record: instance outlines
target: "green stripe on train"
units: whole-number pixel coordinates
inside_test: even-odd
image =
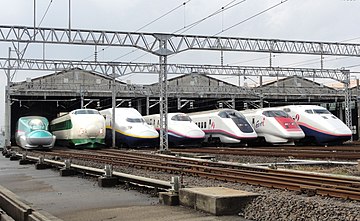
[[[105,145],[105,139],[103,138],[89,138],[85,139],[70,139],[70,142],[74,144],[76,146],[80,146],[84,147],[93,148],[100,147]]]
[[[70,129],[73,127],[71,120],[70,119],[65,121],[64,121],[50,125],[50,130],[53,131],[69,130]]]

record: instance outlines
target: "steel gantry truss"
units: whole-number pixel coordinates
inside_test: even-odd
[[[168,36],[162,41],[166,41],[167,49],[173,53],[177,53],[192,49],[232,51],[264,52],[279,53],[302,54],[326,55],[349,56],[360,56],[360,44],[343,43],[335,42],[326,42],[296,41],[275,39],[259,39],[249,38],[227,37],[191,35],[167,34],[146,33],[138,32],[128,32],[97,30],[74,29],[56,28],[38,28],[22,26],[0,26],[0,41],[12,41],[29,43],[73,44],[86,45],[109,46],[126,46],[138,48],[156,55],[160,55],[159,36]]]
[[[245,76],[258,76],[281,77],[297,76],[307,78],[326,78],[335,80],[344,83],[348,80],[346,74],[350,71],[343,69],[327,69],[305,68],[273,67],[238,66],[206,65],[184,64],[167,64],[166,66],[166,72],[169,74],[179,74],[202,73],[209,75],[222,75]],[[84,70],[93,71],[107,76],[111,76],[115,70],[115,75],[119,77],[134,73],[160,73],[159,63],[144,63],[122,62],[105,62],[66,60],[24,59],[9,58],[0,58],[0,69],[8,70],[9,66],[9,60],[11,70],[21,70],[58,71],[67,70],[75,68],[79,68]]]
[[[164,34],[133,32],[124,32],[97,30],[50,28],[38,28],[22,26],[0,26],[0,41],[4,42],[33,43],[68,44],[106,46],[122,46],[134,47],[159,56],[159,64],[160,102],[163,108],[160,112],[160,118],[164,120],[164,114],[167,115],[167,105],[164,105],[167,100],[167,87],[166,78],[168,69],[167,60],[168,55],[182,52],[188,50],[207,50],[230,51],[260,52],[275,53],[302,54],[320,55],[353,56],[360,57],[360,44],[342,43],[299,41],[294,41],[274,39],[261,39],[230,37]],[[164,137],[163,142],[160,143],[161,149],[167,150],[167,137]],[[347,90],[349,82],[346,77],[337,77],[336,78],[345,83]],[[345,108],[350,109],[349,97],[346,99]],[[160,125],[166,128],[161,128],[162,131],[167,131],[167,122]],[[344,95],[350,96],[348,90]],[[7,68],[11,68],[10,61]],[[223,70],[229,71],[224,66]],[[351,122],[346,122],[349,127]],[[22,57],[18,53],[18,58]],[[347,71],[345,75],[350,73]]]

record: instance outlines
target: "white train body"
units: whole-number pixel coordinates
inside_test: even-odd
[[[279,108],[262,108],[264,109],[245,110],[241,112],[252,125],[260,139],[263,139],[267,142],[273,144],[288,144],[293,145],[295,141],[301,139],[305,137],[304,133],[295,121],[285,112]]]
[[[153,126],[146,124],[145,120],[141,114],[137,110],[133,108],[115,108],[115,142],[118,147],[124,146],[129,147],[145,147],[152,146],[156,145],[159,137],[158,133]],[[113,112],[112,107],[104,110],[100,111],[101,114],[106,117],[106,145],[112,145],[112,120]]]
[[[351,139],[352,133],[351,131],[342,121],[332,114],[325,108],[320,106],[312,105],[288,105],[281,108],[292,117],[298,123],[300,127],[305,133],[305,137],[302,141],[306,143],[311,142],[318,144],[331,144],[342,143],[347,140]]]
[[[187,114],[181,113],[168,113],[168,141],[170,146],[196,146],[201,144],[205,137],[205,133],[197,126]],[[154,126],[158,132],[160,129],[160,114],[156,114],[152,115],[144,116],[147,123]]]
[[[51,130],[56,137],[58,145],[63,145],[72,147],[89,148],[94,148],[101,147],[105,145],[105,120],[103,116],[96,110],[92,109],[79,109],[71,111],[67,114],[61,116],[51,121],[50,126]]]
[[[218,142],[230,144],[234,144],[239,143],[246,140],[254,140],[257,136],[256,132],[241,113],[235,110],[231,109],[218,109],[214,110],[194,113],[189,114],[193,120],[206,134],[205,138],[205,142],[211,143],[214,142]]]

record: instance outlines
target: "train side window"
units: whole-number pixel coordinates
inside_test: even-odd
[[[252,118],[252,124],[255,125],[255,118]]]
[[[204,122],[204,128],[206,128],[206,122]]]
[[[309,114],[313,114],[313,111],[311,110],[305,110],[305,112]]]
[[[211,119],[209,119],[209,125],[211,125]]]

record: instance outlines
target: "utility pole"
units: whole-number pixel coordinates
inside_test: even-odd
[[[5,108],[5,146],[6,148],[10,148],[11,146],[11,103],[10,94],[11,76],[10,72],[11,68],[10,60],[11,54],[11,49],[9,46],[8,57],[8,69],[6,73],[7,81],[6,89]]]

